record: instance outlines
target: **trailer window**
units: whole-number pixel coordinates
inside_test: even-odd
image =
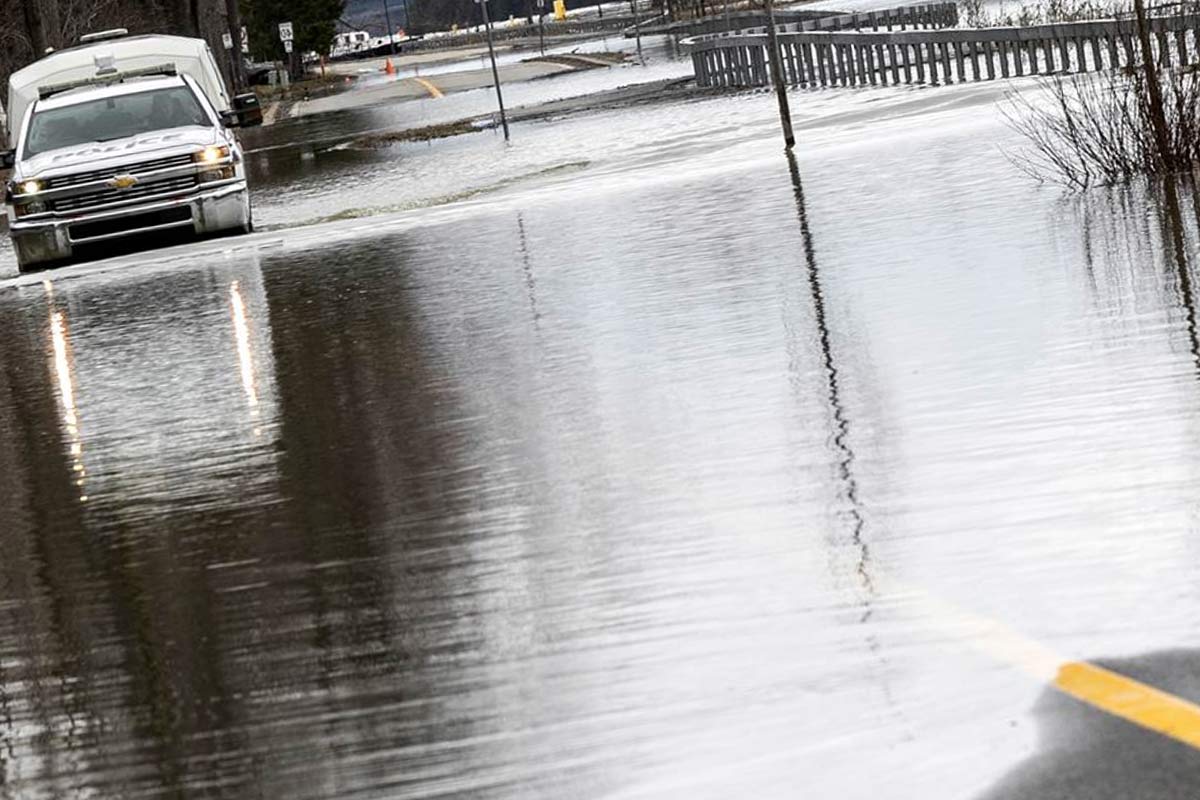
[[[64,107],[35,111],[31,119],[24,150],[25,158],[52,150],[94,142],[104,142],[159,130],[189,126],[211,126],[212,122],[191,90],[184,85],[87,101]]]

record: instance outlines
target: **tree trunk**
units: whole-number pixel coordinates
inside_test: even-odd
[[[199,12],[197,0],[173,0],[170,7],[171,24],[174,32],[178,35],[195,37],[199,35]]]
[[[41,57],[48,48],[57,48],[62,45],[57,0],[22,0],[26,31],[36,57]]]
[[[200,0],[189,0],[188,4],[189,20],[190,26],[193,33],[197,38],[204,38],[201,17],[201,5]]]
[[[244,61],[241,48],[241,20],[238,0],[226,0],[226,8],[228,29],[232,38],[233,46],[229,53],[232,64],[232,71],[233,93],[237,94],[244,90],[246,83],[244,68]]]

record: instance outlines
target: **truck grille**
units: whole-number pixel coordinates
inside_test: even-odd
[[[141,183],[125,189],[105,189],[56,200],[52,203],[54,211],[65,212],[86,210],[95,207],[159,194],[188,191],[198,185],[198,175],[186,175],[179,177]]]
[[[120,167],[61,176],[49,179],[48,188],[54,189],[63,188],[90,182],[110,179],[119,174],[127,174],[138,175],[148,172],[176,167],[189,165],[193,163],[193,155],[186,153],[180,155],[172,156]]]
[[[192,219],[191,209],[187,207],[177,207],[157,211],[88,223],[83,223],[71,226],[69,232],[70,237],[73,242],[156,227],[190,223]]]

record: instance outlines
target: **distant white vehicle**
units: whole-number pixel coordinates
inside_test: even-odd
[[[5,191],[5,206],[20,271],[30,271],[48,262],[69,260],[79,246],[169,229],[188,228],[199,234],[230,230],[251,231],[252,221],[243,155],[231,127],[261,122],[261,111],[253,94],[230,99],[210,49],[204,41],[170,36],[126,36],[122,30],[89,37],[79,46],[52,53],[10,76],[8,147],[0,152],[0,165],[14,169]]]
[[[345,57],[363,51],[369,50],[371,46],[371,35],[365,31],[336,33],[329,55],[333,58]]]

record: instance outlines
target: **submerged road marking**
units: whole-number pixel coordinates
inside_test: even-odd
[[[1072,662],[1061,666],[1053,685],[1060,691],[1105,712],[1200,750],[1200,706],[1125,676],[1088,663]]]
[[[414,80],[427,90],[433,99],[439,99],[444,96],[443,92],[431,82],[423,78],[415,77]]]

